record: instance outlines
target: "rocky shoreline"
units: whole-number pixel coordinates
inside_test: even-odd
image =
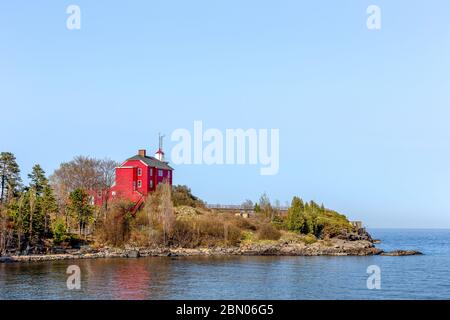
[[[411,251],[399,250],[391,252],[387,252],[375,247],[372,241],[364,240],[351,241],[339,239],[332,239],[328,241],[318,241],[312,244],[298,243],[283,243],[275,242],[244,244],[238,247],[193,248],[195,249],[181,248],[132,248],[120,249],[106,248],[94,249],[89,247],[78,250],[73,249],[67,250],[63,253],[56,254],[34,255],[8,256],[0,257],[0,263],[17,262],[27,262],[50,261],[84,259],[115,258],[163,257],[213,256],[371,256],[376,255],[395,256],[419,255],[422,253],[415,251]]]

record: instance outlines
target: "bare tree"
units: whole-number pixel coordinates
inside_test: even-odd
[[[164,244],[166,245],[167,241],[167,237],[172,234],[173,228],[175,221],[175,215],[173,209],[173,205],[171,197],[171,187],[169,183],[165,182],[159,185],[161,189],[161,199],[159,208],[160,220],[163,228]]]
[[[241,206],[244,210],[248,211],[253,210],[254,206],[253,202],[250,200],[248,199],[244,201]]]
[[[69,198],[70,193],[77,189],[81,189],[92,192],[93,191],[101,192],[104,198],[105,208],[107,208],[107,204],[110,196],[110,189],[114,182],[115,177],[114,174],[118,163],[109,159],[105,159],[101,160],[83,156],[77,156],[71,161],[62,164],[53,174],[50,178],[50,182],[56,194],[59,206],[66,216],[66,223],[68,223],[68,214],[66,208]]]
[[[162,230],[163,242],[166,246],[167,242],[167,239],[172,235],[175,222],[175,216],[173,208],[171,185],[165,182],[158,185],[157,189],[146,199],[144,210],[147,216],[149,228],[149,237],[152,238],[152,233],[156,230]]]
[[[164,245],[167,241],[167,235],[172,234],[174,223],[175,225],[175,215],[173,211],[172,194],[172,189],[169,183],[165,182],[160,185],[161,187],[161,197],[160,212],[162,225],[163,229],[164,239]]]
[[[99,187],[102,192],[104,207],[106,211],[108,208],[108,203],[110,198],[110,194],[111,188],[115,182],[115,168],[119,166],[119,163],[113,160],[109,159],[103,159],[98,162],[97,167],[99,174],[100,181],[99,182],[100,186]]]
[[[59,168],[55,170],[54,174],[50,177],[52,184],[63,184],[69,192],[73,191],[80,188],[87,190],[95,190],[100,185],[101,177],[101,173],[98,171],[100,160],[83,156],[77,156],[71,161],[66,163],[62,163]]]

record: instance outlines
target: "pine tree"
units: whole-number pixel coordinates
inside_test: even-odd
[[[50,221],[50,214],[55,213],[58,211],[58,206],[56,198],[51,187],[47,184],[46,186],[45,184],[40,201],[40,205],[41,215],[43,216],[44,222],[44,233],[47,234],[49,233]]]
[[[84,190],[80,188],[73,191],[69,196],[69,204],[68,209],[76,219],[79,227],[79,235],[81,236],[83,231],[86,237],[86,228],[93,216],[94,208],[90,204],[89,197],[88,193]]]
[[[32,168],[32,172],[28,176],[31,180],[26,192],[27,194],[25,199],[28,209],[25,216],[25,224],[28,228],[28,238],[31,243],[37,242],[49,234],[49,214],[57,211],[57,204],[48,180],[45,175],[45,172],[38,163]]]
[[[1,152],[0,155],[0,204],[6,203],[13,197],[17,195],[17,192],[21,185],[20,170],[15,157],[12,153],[8,152]]]
[[[35,191],[37,196],[41,195],[44,189],[48,184],[48,180],[45,175],[45,172],[39,164],[37,164],[33,166],[32,171],[28,176],[31,181],[30,184],[30,188],[34,188]]]
[[[304,207],[303,202],[300,198],[296,197],[294,197],[292,201],[291,206],[288,210],[287,225],[287,226],[289,230],[299,232],[299,233],[303,231],[305,222],[304,213],[303,211]]]

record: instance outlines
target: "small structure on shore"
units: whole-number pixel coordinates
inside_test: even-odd
[[[250,217],[250,212],[242,211],[241,209],[241,212],[235,214],[235,216],[244,218],[245,219],[249,219]],[[253,211],[252,213],[254,213]]]
[[[148,156],[145,149],[138,150],[137,154],[124,161],[120,166],[115,169],[115,183],[109,190],[98,191],[94,193],[93,198],[94,204],[100,206],[104,204],[105,199],[123,198],[131,201],[135,203],[135,207],[139,207],[143,202],[148,194],[156,190],[158,184],[165,182],[172,186],[173,176],[173,169],[165,160],[162,145],[162,138],[160,135],[159,142],[159,147],[154,157]]]
[[[353,227],[358,230],[363,229],[364,229],[363,224],[363,222],[361,221],[352,221],[350,222]]]

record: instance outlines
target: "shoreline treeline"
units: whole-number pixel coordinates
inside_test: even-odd
[[[20,170],[13,153],[1,152],[0,160],[0,255],[15,254],[50,253],[56,246],[77,247],[81,245],[108,246],[121,247],[125,246],[156,247],[164,246],[189,248],[219,246],[233,246],[248,242],[278,240],[312,242],[337,236],[353,230],[346,217],[312,201],[306,203],[300,198],[294,197],[286,215],[282,213],[279,201],[272,204],[268,196],[264,193],[256,204],[247,199],[242,206],[253,213],[249,219],[234,214],[207,209],[203,201],[193,195],[187,186],[171,186],[165,183],[159,185],[156,191],[149,195],[141,209],[133,216],[132,211],[134,204],[126,200],[105,198],[101,207],[92,205],[92,190],[109,190],[114,182],[114,170],[118,163],[109,159],[100,160],[81,156],[76,157],[71,161],[63,163],[49,178],[40,165],[36,163],[28,175],[29,183],[24,186],[20,177]],[[103,192],[102,196],[106,197],[111,192]]]

